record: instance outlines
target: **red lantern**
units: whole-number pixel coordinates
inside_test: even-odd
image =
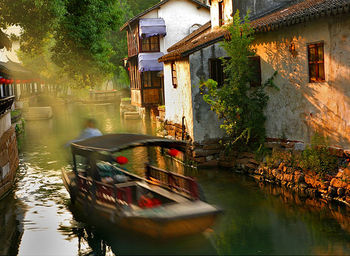
[[[13,78],[12,80],[11,78],[10,83],[13,84],[14,82]]]
[[[119,164],[123,165],[128,163],[128,159],[126,157],[122,156],[118,156],[117,158],[116,156],[116,162]]]
[[[16,80],[16,82],[15,80],[16,84],[20,84],[21,82],[21,80]]]
[[[179,153],[179,151],[175,149],[169,149],[168,152],[169,155],[173,157],[176,157]]]
[[[5,82],[5,79],[3,78],[1,78],[0,81],[1,84]]]
[[[10,80],[9,79],[5,79],[5,84],[9,84],[10,82]]]

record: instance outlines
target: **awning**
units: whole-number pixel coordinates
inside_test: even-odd
[[[149,18],[145,19],[140,19],[139,22],[139,34],[140,38],[142,37],[146,37],[146,38],[159,35],[165,36],[166,34],[166,28],[164,19],[160,18]]]
[[[162,57],[164,54],[160,52],[155,52],[157,53],[140,53],[139,56],[139,64],[138,62],[139,70],[140,72],[153,71],[162,71],[163,69],[163,63],[159,63],[158,60],[158,58]]]

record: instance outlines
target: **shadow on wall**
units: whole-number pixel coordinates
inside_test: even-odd
[[[316,24],[298,25],[278,31],[261,34],[257,34],[255,47],[261,59],[262,73],[262,78],[265,82],[276,69],[279,74],[275,81],[280,90],[269,89],[270,100],[266,110],[267,120],[266,125],[268,137],[279,138],[309,142],[313,134],[317,132],[329,138],[332,145],[348,148],[350,147],[350,70],[349,66],[350,60],[350,17],[345,21],[330,19],[328,23],[324,20]],[[326,82],[309,83],[309,73],[307,47],[308,43],[324,41],[324,58],[326,77]],[[291,44],[294,44],[295,51],[291,51]],[[349,25],[345,30],[345,23]]]

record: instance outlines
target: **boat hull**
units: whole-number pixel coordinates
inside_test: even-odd
[[[139,233],[142,233],[148,236],[156,238],[170,238],[196,234],[204,232],[208,228],[214,224],[216,217],[215,215],[210,215],[208,216],[201,216],[182,219],[176,220],[172,220],[164,222],[159,222],[151,220],[138,218],[132,218],[121,221],[120,225],[126,228],[130,228]]]
[[[75,206],[87,216],[93,216],[101,218],[119,227],[139,233],[150,237],[164,239],[197,234],[204,231],[213,225],[221,210],[213,210],[209,213],[203,212],[199,214],[186,214],[183,216],[156,217],[138,216],[126,216],[123,211],[114,207],[107,205],[93,203],[91,198],[84,196],[81,192],[77,192],[74,188],[73,182],[69,178],[67,174],[63,170],[62,174],[65,185],[70,194],[74,199]],[[198,202],[198,204],[206,204],[202,202]],[[195,203],[193,207],[196,207]]]

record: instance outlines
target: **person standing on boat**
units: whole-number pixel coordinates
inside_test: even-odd
[[[103,135],[100,130],[96,128],[96,121],[93,119],[87,119],[85,124],[85,128],[81,133],[77,139],[71,141],[66,144],[68,146],[72,143],[90,138],[94,137],[101,136]]]

